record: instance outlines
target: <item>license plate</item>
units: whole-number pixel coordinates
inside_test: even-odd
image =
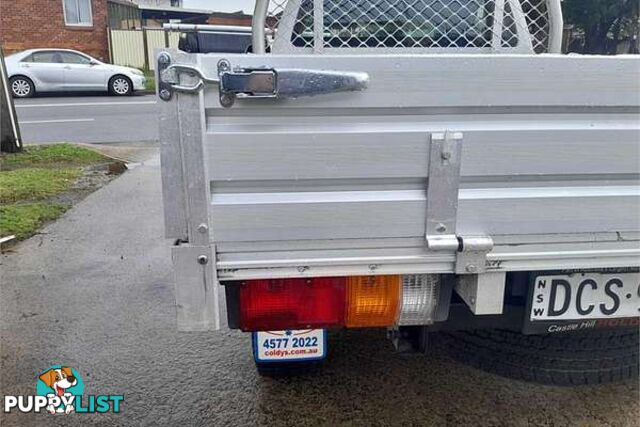
[[[326,329],[310,329],[308,330],[290,330],[258,332],[253,332],[254,356],[257,362],[276,362],[309,361],[323,359],[326,355]]]
[[[544,321],[623,318],[640,316],[640,273],[575,273],[568,275],[552,275],[536,277],[533,283],[530,317],[531,322]]]

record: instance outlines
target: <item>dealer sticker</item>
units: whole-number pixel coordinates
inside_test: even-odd
[[[257,362],[274,362],[307,361],[318,360],[323,359],[326,355],[326,329],[309,329],[307,330],[290,330],[258,332],[253,332],[254,356]]]

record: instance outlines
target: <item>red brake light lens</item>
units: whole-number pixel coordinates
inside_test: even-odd
[[[296,329],[321,328],[342,326],[344,322],[345,292],[346,278],[315,278],[313,279],[279,279],[253,280],[243,283],[240,289],[240,328],[245,331]]]

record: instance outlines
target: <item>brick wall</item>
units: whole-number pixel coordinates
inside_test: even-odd
[[[93,27],[74,27],[65,25],[63,10],[63,0],[0,0],[0,42],[6,54],[30,48],[62,48],[77,49],[104,61],[108,60],[107,23],[107,0],[92,0]]]

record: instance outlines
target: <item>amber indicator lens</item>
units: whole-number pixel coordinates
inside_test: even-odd
[[[347,278],[346,296],[346,327],[370,327],[389,326],[395,324],[398,313],[399,303],[401,296],[401,281],[400,276],[357,276]]]

